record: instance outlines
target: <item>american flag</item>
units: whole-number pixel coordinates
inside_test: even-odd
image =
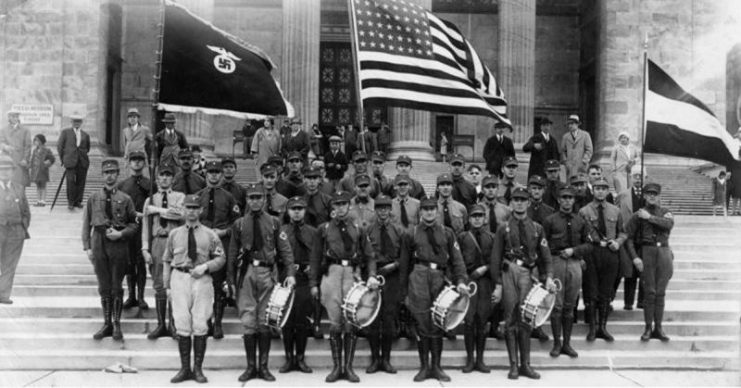
[[[470,44],[453,24],[438,18],[417,4],[402,0],[351,0],[357,55],[360,69],[361,97],[365,103],[377,103],[422,110],[459,114],[486,115],[509,124],[506,114],[506,100],[494,77]]]

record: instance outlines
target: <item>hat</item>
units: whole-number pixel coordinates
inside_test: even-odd
[[[273,174],[277,174],[277,170],[275,166],[274,166],[270,164],[266,163],[261,166],[260,170],[260,174],[263,176]]]
[[[406,184],[411,184],[411,179],[409,176],[398,174],[394,179],[394,184],[397,185],[403,182],[408,183]]]
[[[283,161],[282,157],[275,155],[271,155],[273,156],[268,157],[267,162],[268,164],[275,165],[283,166]]]
[[[191,151],[187,149],[181,149],[178,154],[178,158],[192,157],[193,156]]]
[[[379,196],[375,198],[374,206],[376,210],[380,207],[391,207],[392,203],[391,198],[385,195],[379,195]]]
[[[530,185],[537,185],[541,187],[545,187],[546,183],[544,179],[544,178],[539,175],[532,175],[528,181],[529,186]]]
[[[469,215],[480,214],[486,214],[486,207],[485,209],[484,205],[478,204],[474,204],[471,208]]]
[[[517,198],[529,199],[530,197],[529,193],[525,188],[521,187],[518,187],[513,190],[512,191],[511,197],[512,199]]]
[[[296,124],[301,125],[302,123],[302,122],[301,118],[297,117],[294,117],[290,122],[291,125]]]
[[[362,184],[366,184],[370,185],[371,181],[371,177],[366,174],[357,174],[354,179],[354,182],[356,186],[358,186]]]
[[[332,142],[342,142],[342,138],[340,136],[336,135],[333,135],[329,137],[329,141]]]
[[[83,115],[77,112],[75,112],[71,114],[70,117],[71,120],[76,121],[82,120],[84,119]]]
[[[170,173],[168,174],[173,175],[175,174],[174,169],[171,165],[167,164],[161,164],[158,168],[158,175],[161,175],[165,173]]]
[[[287,203],[287,208],[289,209],[298,207],[303,208],[307,206],[306,202],[303,197],[299,196],[295,196],[291,198],[290,198]]]
[[[606,178],[602,177],[598,177],[592,184],[592,186],[595,187],[599,186],[608,187],[609,189],[609,184]]]
[[[560,165],[559,161],[554,159],[549,159],[551,160],[546,161],[545,167],[546,171],[548,169],[556,169],[556,168],[560,170]]]
[[[7,112],[7,114],[8,116],[13,115],[18,115],[22,113],[17,109],[13,108],[12,108]]]
[[[453,179],[451,175],[448,173],[442,173],[444,174],[440,174],[437,178],[437,185],[439,185],[443,183],[447,183],[451,184],[453,183]]]
[[[572,185],[576,183],[587,183],[588,179],[586,175],[582,173],[579,173],[579,174],[571,176],[569,181]]]
[[[580,119],[578,115],[574,114],[568,116],[567,123],[570,122],[574,122],[578,124],[580,123]]]
[[[495,123],[494,128],[502,128],[511,129],[512,127],[508,123],[501,121],[497,121],[499,122]]]
[[[559,197],[566,195],[576,196],[576,192],[575,189],[571,186],[563,186],[559,191]]]
[[[199,201],[199,196],[196,194],[192,194],[190,195],[186,195],[185,199],[183,203],[184,207],[201,207],[201,205]]]
[[[426,196],[420,200],[420,208],[424,209],[425,208],[437,208],[437,201],[434,197]]]
[[[453,155],[452,156],[450,160],[450,164],[459,163],[464,163],[465,165],[465,159],[462,154],[457,153]]]
[[[358,160],[367,160],[367,156],[366,155],[363,151],[359,150],[356,150],[352,155],[352,159],[354,162]]]
[[[661,194],[661,187],[662,186],[657,183],[646,183],[648,184],[644,185],[643,190],[644,193],[649,192],[654,192],[658,195],[659,194]]]
[[[333,193],[331,202],[332,204],[343,203],[347,203],[350,201],[351,197],[350,193],[346,191],[338,191],[334,193]]]
[[[13,163],[12,159],[8,156],[3,154],[0,154],[0,168],[8,169],[12,169],[13,167]]]
[[[262,185],[260,184],[250,183],[252,184],[249,184],[245,187],[247,196],[254,195],[264,195],[264,190]]]
[[[371,156],[371,160],[374,161],[380,161],[385,162],[385,155],[383,152],[379,151],[374,151]]]
[[[518,166],[519,163],[516,157],[510,156],[505,159],[503,163],[503,166]]]
[[[219,161],[214,160],[206,162],[205,167],[205,171],[208,172],[222,172],[223,170],[223,166],[221,162]]]
[[[412,165],[412,159],[407,155],[401,155],[397,158],[396,162],[397,166],[399,164],[405,164]]]
[[[553,122],[547,117],[545,117],[541,119],[540,124],[543,125],[549,124],[553,124]]]
[[[129,153],[128,158],[129,160],[136,159],[142,160],[146,160],[146,156],[144,152],[142,151],[136,150],[138,151],[133,151]]]
[[[110,171],[118,171],[119,169],[119,164],[117,160],[113,159],[107,159],[102,162],[102,172],[104,173]]]
[[[622,131],[619,133],[617,138],[619,139],[624,136],[629,139],[630,139],[630,136],[627,131]]]
[[[140,114],[137,108],[129,108],[127,112],[127,116],[136,115],[136,116],[140,116]]]
[[[487,185],[494,184],[495,186],[498,185],[498,180],[495,176],[491,175],[488,175],[482,179],[482,184],[481,182],[482,187],[486,187]]]
[[[299,160],[299,161],[303,160],[302,154],[298,151],[291,151],[293,152],[289,152],[286,159],[288,161],[295,160]]]
[[[231,157],[223,157],[221,161],[222,167],[228,164],[231,164],[235,166],[236,167],[237,165],[235,160]]]
[[[176,120],[175,115],[171,113],[166,113],[168,114],[165,114],[162,120],[163,123],[172,123],[176,122]]]
[[[303,174],[305,178],[317,178],[321,177],[321,171],[320,169],[313,166],[309,166],[303,170]]]

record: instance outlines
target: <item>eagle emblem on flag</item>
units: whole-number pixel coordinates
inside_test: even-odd
[[[225,74],[229,74],[234,72],[236,68],[236,61],[241,61],[241,59],[232,53],[221,47],[206,45],[206,47],[219,54],[214,57],[213,62],[214,67],[220,72]]]

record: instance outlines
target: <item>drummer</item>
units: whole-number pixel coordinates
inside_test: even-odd
[[[368,229],[368,234],[377,259],[377,273],[385,278],[385,282],[380,313],[368,330],[367,337],[371,351],[371,363],[365,372],[370,374],[381,370],[393,374],[397,371],[390,363],[390,354],[392,342],[397,331],[396,319],[399,315],[400,305],[406,285],[406,277],[408,265],[409,255],[405,230],[400,224],[392,222],[391,213],[392,201],[387,195],[379,195],[375,200],[375,221]]]
[[[228,259],[228,281],[231,292],[236,287],[238,314],[245,330],[243,341],[248,366],[238,380],[244,382],[257,377],[267,381],[276,380],[268,369],[269,352],[271,343],[271,333],[264,320],[267,304],[275,282],[273,271],[279,260],[286,269],[286,285],[291,288],[296,284],[292,253],[287,234],[280,230],[280,221],[266,212],[263,207],[265,198],[262,186],[250,183],[247,188],[247,208],[244,216],[235,221],[232,227]],[[256,369],[256,345],[259,346],[259,367]]]
[[[466,354],[466,363],[463,369],[463,373],[470,373],[475,370],[484,373],[490,373],[490,369],[484,362],[484,351],[487,337],[486,324],[491,312],[491,304],[490,299],[493,288],[493,283],[489,267],[494,243],[494,236],[485,224],[486,208],[481,204],[474,204],[471,209],[469,216],[470,230],[459,234],[458,239],[469,279],[473,280],[477,286],[477,294],[472,298],[465,318],[464,335]],[[474,346],[476,350],[475,363],[473,354]]]
[[[518,379],[519,375],[538,380],[541,376],[530,367],[530,347],[531,325],[522,321],[520,309],[533,285],[533,280],[544,281],[549,292],[557,289],[552,279],[552,269],[551,256],[542,226],[526,216],[529,203],[529,194],[525,188],[515,188],[511,195],[512,217],[505,223],[501,223],[497,230],[490,269],[496,285],[491,299],[495,304],[502,301],[505,317],[505,337],[510,366],[508,379]],[[518,347],[520,355],[520,365],[518,369]]]
[[[373,249],[365,231],[349,218],[350,193],[341,190],[332,195],[332,210],[335,216],[332,220],[320,225],[317,243],[319,247],[312,252],[310,267],[311,296],[318,299],[321,284],[321,301],[326,309],[330,323],[330,344],[334,368],[326,378],[325,382],[334,382],[343,377],[352,383],[361,381],[352,368],[357,336],[352,325],[344,320],[341,308],[344,299],[356,281],[360,281],[363,268],[368,275],[368,288],[375,289],[380,283],[375,279],[376,268]],[[345,357],[342,363],[343,348]]]
[[[466,273],[459,245],[452,229],[444,226],[438,220],[438,200],[429,196],[422,199],[420,205],[420,223],[416,226],[410,239],[410,251],[413,255],[412,261],[414,265],[408,280],[408,293],[405,303],[415,319],[420,338],[417,342],[420,360],[420,369],[414,378],[415,383],[430,378],[445,382],[450,381],[450,377],[440,367],[443,330],[434,325],[430,312],[436,295],[442,291],[446,284],[446,270],[452,273],[454,282],[457,286],[457,291],[462,294],[468,294],[468,287],[464,284]],[[432,357],[431,364],[429,357],[430,353]]]

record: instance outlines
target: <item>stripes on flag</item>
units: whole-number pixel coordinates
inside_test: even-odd
[[[692,95],[686,92],[654,62],[648,61],[648,89],[646,95],[646,134],[644,142],[644,151],[700,159],[723,165],[728,165],[735,160],[739,161],[739,140],[732,137],[726,130],[708,107]]]
[[[507,123],[505,97],[495,78],[466,39],[454,25],[438,18],[418,5],[401,0],[351,0],[354,16],[357,56],[360,69],[361,98],[365,102],[455,114],[485,115]]]

